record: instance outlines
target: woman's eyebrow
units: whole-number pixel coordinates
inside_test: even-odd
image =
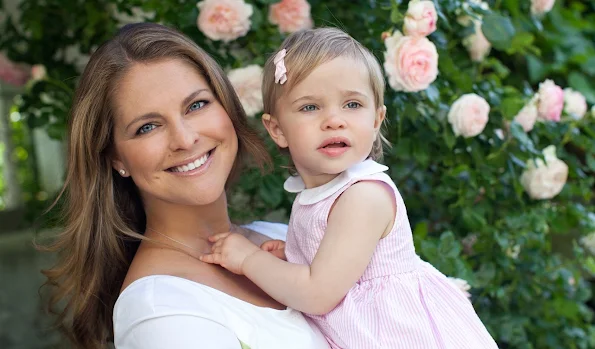
[[[134,118],[126,127],[126,131],[134,124],[140,121],[148,119],[156,118],[161,116],[162,115],[156,112],[149,112]],[[199,95],[204,92],[209,92],[209,89],[205,88],[202,88],[195,91],[190,94],[182,101],[181,106],[183,108],[190,103]]]

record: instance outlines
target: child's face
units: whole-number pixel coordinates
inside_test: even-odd
[[[370,153],[385,114],[385,106],[376,106],[368,72],[364,64],[349,58],[338,57],[317,67],[302,81],[280,99],[277,104],[276,113],[273,117],[278,124],[277,136],[269,127],[271,135],[279,146],[288,147],[297,170],[304,179],[308,187],[319,185],[324,183],[353,165],[364,160]]]

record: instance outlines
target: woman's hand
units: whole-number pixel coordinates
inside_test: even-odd
[[[242,266],[249,257],[257,252],[262,251],[259,247],[255,245],[242,235],[228,232],[211,236],[208,240],[214,243],[211,249],[211,253],[199,257],[201,261],[213,264],[217,264],[236,274],[243,275]]]
[[[260,248],[263,250],[268,252],[281,259],[286,261],[287,259],[285,253],[285,241],[281,240],[268,240],[261,244]]]

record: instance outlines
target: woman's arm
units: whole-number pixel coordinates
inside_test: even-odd
[[[330,214],[326,232],[311,266],[294,264],[283,261],[249,243],[239,235],[222,234],[214,238],[213,254],[201,257],[204,261],[220,264],[233,272],[244,274],[276,300],[292,308],[311,314],[325,314],[334,308],[361,276],[369,263],[379,240],[391,227],[394,218],[395,200],[384,183],[372,181],[362,181],[353,185],[340,196]]]
[[[212,320],[192,315],[183,315],[175,314],[175,315],[152,318],[135,323],[132,327],[128,328],[125,334],[116,337],[115,345],[116,349],[161,349],[165,348],[188,349],[204,348],[223,349],[241,349],[241,345],[238,339],[232,331]]]

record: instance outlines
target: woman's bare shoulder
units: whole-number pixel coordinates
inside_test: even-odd
[[[206,266],[201,262],[189,255],[176,250],[154,246],[139,248],[130,266],[120,291],[121,292],[127,287],[135,281],[145,277],[156,275],[168,275],[183,278],[194,279],[189,275],[195,275]]]

